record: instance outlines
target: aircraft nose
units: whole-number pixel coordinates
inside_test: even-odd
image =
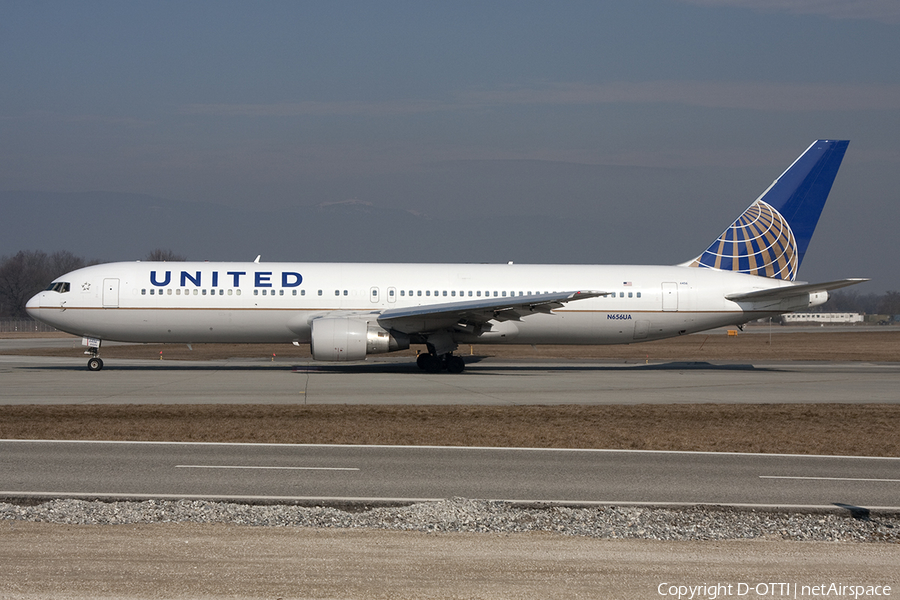
[[[33,311],[39,308],[41,302],[41,298],[44,292],[39,292],[27,301],[25,307],[26,311],[31,317],[35,317]]]

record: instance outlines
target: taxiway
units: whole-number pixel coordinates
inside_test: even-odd
[[[114,359],[100,372],[87,372],[82,358],[61,358],[0,355],[0,404],[253,404],[469,404],[492,405],[554,404],[785,403],[900,403],[900,363],[787,361],[746,363],[724,362],[636,362],[548,359],[542,360],[470,359],[466,372],[460,375],[422,373],[409,358],[380,358],[357,364],[324,364],[311,361],[240,359],[208,361],[181,361]]]
[[[528,502],[584,504],[718,505],[795,508],[858,507],[900,510],[900,458],[884,458],[679,452],[394,446],[150,443],[140,442],[80,442],[0,440],[0,497],[82,497],[112,499],[186,498],[257,502],[413,502],[459,497]]]

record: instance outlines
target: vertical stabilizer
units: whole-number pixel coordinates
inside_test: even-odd
[[[694,267],[736,271],[755,275],[794,281],[848,145],[850,141],[817,140],[727,229],[697,258],[685,264]]]

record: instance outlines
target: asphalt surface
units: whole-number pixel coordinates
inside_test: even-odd
[[[479,448],[98,442],[2,441],[0,445],[0,496],[136,498],[187,498],[288,501],[416,501],[459,497],[536,502],[647,504],[720,504],[750,506],[807,507],[862,506],[869,508],[900,508],[900,458],[875,458],[713,453]]]
[[[889,544],[610,541],[547,535],[429,535],[376,531],[333,531],[210,526],[78,527],[10,522],[0,527],[0,596],[7,598],[285,597],[398,598],[446,597],[589,598],[658,598],[674,585],[786,582],[794,586],[838,582],[897,586],[897,549]],[[900,495],[900,459],[682,453],[495,449],[155,444],[5,441],[0,442],[0,495],[116,497],[227,497],[396,499],[464,497],[593,503],[703,503],[830,507],[840,510],[897,506]],[[0,404],[139,403],[346,403],[485,404],[741,402],[898,402],[900,365],[875,363],[631,364],[582,361],[508,361],[492,359],[470,364],[463,375],[423,375],[408,360],[394,359],[349,366],[241,360],[206,363],[110,360],[100,373],[86,372],[83,359],[0,356]],[[37,346],[61,343],[35,340]]]
[[[471,359],[464,374],[425,374],[408,358],[382,358],[345,366],[308,361],[241,359],[210,361],[178,361],[111,359],[101,372],[88,372],[83,358],[0,356],[0,404],[196,404],[200,403],[438,404],[522,405],[526,404],[757,403],[897,403],[900,399],[900,363],[832,362],[807,362],[799,361],[743,363],[668,362],[626,363],[622,361]]]

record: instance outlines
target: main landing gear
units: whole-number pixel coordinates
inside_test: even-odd
[[[462,358],[451,354],[437,355],[429,353],[417,355],[417,366],[428,373],[437,373],[443,370],[453,374],[460,373],[464,370],[465,364]]]

